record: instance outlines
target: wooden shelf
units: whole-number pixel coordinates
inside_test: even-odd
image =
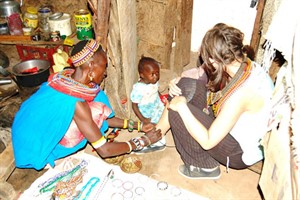
[[[0,35],[0,44],[18,44],[35,45],[59,45],[63,44],[64,41],[63,40],[55,42],[51,41],[33,41],[31,40],[31,36],[27,36],[19,35],[21,36],[11,35]]]
[[[64,44],[64,40],[56,41],[33,41],[31,38],[31,36],[17,35],[0,35],[0,44],[16,44],[33,45],[62,45]],[[76,36],[76,33],[74,33],[67,37],[71,38],[75,40],[75,45],[78,41],[78,40]]]

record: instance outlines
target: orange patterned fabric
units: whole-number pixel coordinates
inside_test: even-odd
[[[242,63],[238,71],[232,79],[225,87],[224,89],[215,93],[210,92],[208,96],[207,101],[208,106],[212,106],[212,110],[214,111],[214,115],[217,116],[219,113],[222,107],[226,101],[234,92],[240,88],[240,87],[247,79],[250,76],[252,67],[251,60],[247,58],[247,61]]]

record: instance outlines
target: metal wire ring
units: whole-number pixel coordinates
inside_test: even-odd
[[[122,193],[116,192],[111,195],[111,200],[117,199],[116,200],[124,199],[124,195]]]
[[[143,195],[141,194],[145,193],[145,189],[142,187],[136,187],[135,189],[135,193],[138,195]]]
[[[123,185],[123,181],[120,179],[114,179],[112,182],[113,187],[119,188]]]
[[[171,190],[171,195],[175,197],[180,196],[181,195],[181,191],[180,188],[176,187],[173,187]]]
[[[124,190],[131,190],[133,187],[133,183],[131,181],[127,181],[123,183],[122,186]]]
[[[133,192],[129,190],[125,190],[123,193],[124,198],[127,199],[131,199],[133,196]]]

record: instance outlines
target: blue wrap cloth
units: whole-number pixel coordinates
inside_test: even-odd
[[[83,148],[87,144],[87,140],[83,139],[79,144],[71,148],[67,148],[59,144],[60,140],[63,138],[69,127],[72,121],[75,110],[76,102],[81,101],[83,103],[84,99],[74,97],[57,91],[51,87],[45,82],[40,86],[39,90],[35,93],[21,105],[20,110],[16,113],[12,127],[12,141],[14,152],[16,167],[21,168],[34,168],[37,170],[44,168],[49,163],[53,168],[55,160],[65,157]],[[93,100],[102,103],[109,107],[112,111],[108,118],[115,116],[113,110],[105,93],[101,90]],[[103,135],[108,130],[108,123],[104,120],[100,130]]]

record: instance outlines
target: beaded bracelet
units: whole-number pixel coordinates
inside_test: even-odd
[[[124,119],[123,124],[123,129],[126,129],[127,128],[127,124],[128,120],[126,119]]]
[[[128,145],[129,147],[129,151],[126,153],[131,153],[132,150],[132,146],[130,142],[129,141],[125,141]]]
[[[98,140],[96,141],[91,143],[92,146],[96,149],[100,147],[106,143],[106,140],[104,136],[103,136]]]
[[[157,188],[160,190],[166,190],[168,187],[168,183],[164,181],[159,181],[157,184]]]
[[[140,125],[140,130],[142,131],[143,126],[143,122],[141,122]]]
[[[137,138],[132,138],[131,141],[135,144],[136,148],[134,150],[138,151],[143,149],[143,146],[141,144],[139,139]]]
[[[138,129],[137,129],[139,133],[141,130],[141,123],[142,122],[138,121]]]
[[[143,149],[145,147],[145,143],[143,139],[140,137],[136,138],[139,140],[140,144],[142,147]]]
[[[134,127],[134,121],[131,119],[129,119],[128,124],[128,131],[131,132],[133,131]]]

